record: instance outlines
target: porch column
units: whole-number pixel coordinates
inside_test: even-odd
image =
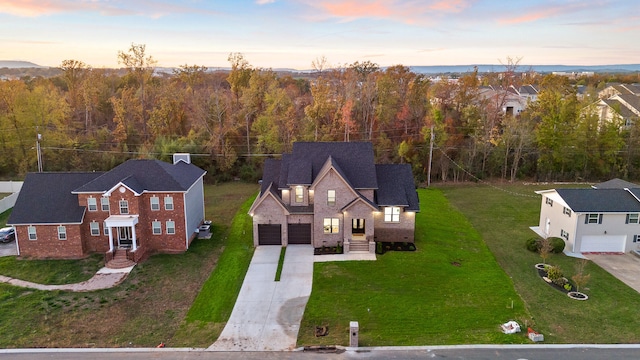
[[[135,226],[134,224],[132,227],[131,225],[132,233],[132,251],[136,251],[137,247],[137,242]]]
[[[109,246],[109,252],[113,252],[114,250],[113,238],[112,231],[112,227],[108,227]]]

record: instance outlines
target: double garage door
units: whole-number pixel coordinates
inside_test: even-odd
[[[281,224],[258,224],[258,241],[259,245],[282,245],[281,228]],[[287,224],[288,234],[288,244],[311,244],[311,224]]]
[[[591,235],[589,236],[583,236],[580,247],[580,252],[625,252],[626,235]]]

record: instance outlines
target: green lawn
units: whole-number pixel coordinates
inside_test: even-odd
[[[554,188],[554,185],[535,186],[515,185],[500,185],[501,190],[492,187],[480,185],[441,187],[448,200],[466,216],[480,234],[500,265],[514,281],[517,291],[526,303],[535,323],[535,328],[545,336],[545,342],[560,343],[634,343],[638,341],[637,330],[640,326],[640,320],[636,315],[640,305],[640,295],[593,263],[588,264],[586,272],[591,274],[591,278],[584,291],[591,297],[586,301],[570,300],[566,295],[545,284],[539,277],[532,266],[542,260],[538,255],[526,250],[524,246],[525,240],[535,234],[528,227],[538,225],[541,199],[533,191]],[[573,274],[577,260],[559,254],[550,256],[547,263],[561,266],[566,276],[570,278]],[[422,201],[423,209],[431,205]]]
[[[298,341],[299,345],[332,344],[348,345],[349,321],[358,321],[360,328],[360,346],[502,343],[521,343],[527,341],[523,335],[505,335],[500,332],[499,325],[509,320],[516,320],[522,324],[532,322],[511,280],[499,266],[479,235],[460,212],[451,207],[439,190],[419,190],[421,210],[416,219],[416,252],[390,252],[378,257],[378,261],[315,263],[313,290],[302,322]],[[314,337],[314,326],[329,326],[329,335],[321,338]]]
[[[2,213],[0,213],[0,227],[2,227],[6,226],[6,221],[7,221],[9,216],[11,212],[11,209],[8,210]]]
[[[229,235],[232,220],[238,211],[258,190],[257,184],[230,183],[214,186],[205,186],[206,217],[213,221],[213,237],[208,240],[195,240],[185,254],[164,254],[151,256],[148,260],[137,265],[127,279],[116,288],[86,293],[38,291],[0,284],[0,348],[31,347],[153,347],[162,342],[170,346],[208,346],[217,338],[216,331],[207,331],[208,322],[199,328],[185,326],[188,312],[205,283],[219,263],[227,262],[221,255],[225,249],[235,247],[237,234]],[[42,275],[35,274],[40,262],[28,260],[19,260],[14,263],[19,267],[31,268],[32,275],[24,275],[34,278],[40,275],[45,281],[58,282],[58,280],[48,280],[47,272],[56,271],[55,261],[41,269]],[[66,280],[85,275],[87,259],[63,266],[69,274]],[[225,293],[233,299],[224,301],[216,311],[223,316],[231,311],[237,290],[231,290]],[[235,281],[242,283],[242,269],[235,274]],[[225,294],[221,289],[214,289],[209,295],[218,291]],[[253,247],[245,246],[246,251],[252,251]]]

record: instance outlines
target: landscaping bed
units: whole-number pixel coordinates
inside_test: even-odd
[[[401,242],[376,242],[376,254],[384,254],[389,251],[416,251],[415,243]]]

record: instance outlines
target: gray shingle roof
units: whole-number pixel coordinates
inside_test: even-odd
[[[157,160],[149,160],[138,159],[134,160],[129,160],[109,171],[92,181],[80,186],[74,190],[75,193],[94,192],[103,192],[112,188],[116,185],[121,182],[128,186],[139,194],[145,191],[175,191],[179,192],[188,190],[199,178],[205,174],[205,171],[192,164],[188,164],[181,161],[175,164],[171,164]]]
[[[419,201],[414,182],[410,164],[378,164],[376,167],[378,187],[376,194],[376,201],[379,206],[404,206],[407,211],[419,211]]]
[[[372,143],[368,142],[295,142],[288,167],[281,169],[289,172],[285,178],[281,172],[280,179],[287,179],[287,184],[311,184],[329,157],[333,159],[340,167],[348,180],[356,189],[374,189],[378,187],[375,174],[374,156]],[[309,177],[309,166],[304,164],[311,164],[311,177]]]
[[[592,189],[556,189],[557,192],[573,211],[581,213],[598,212],[640,212],[640,203],[630,192],[623,189],[608,188],[602,189]]]
[[[281,166],[282,161],[275,159],[266,159],[263,165],[263,172],[261,186],[260,194],[263,194],[269,187],[273,183],[277,189],[279,186],[279,177]]]
[[[72,194],[72,190],[103,175],[100,171],[90,173],[29,173],[25,178],[24,184],[20,192],[15,205],[7,223],[12,225],[23,224],[54,224],[81,223],[86,208],[78,204],[77,195]]]
[[[595,185],[594,184],[593,188],[600,189],[611,189],[640,188],[640,185],[625,181],[618,178],[615,178]]]

